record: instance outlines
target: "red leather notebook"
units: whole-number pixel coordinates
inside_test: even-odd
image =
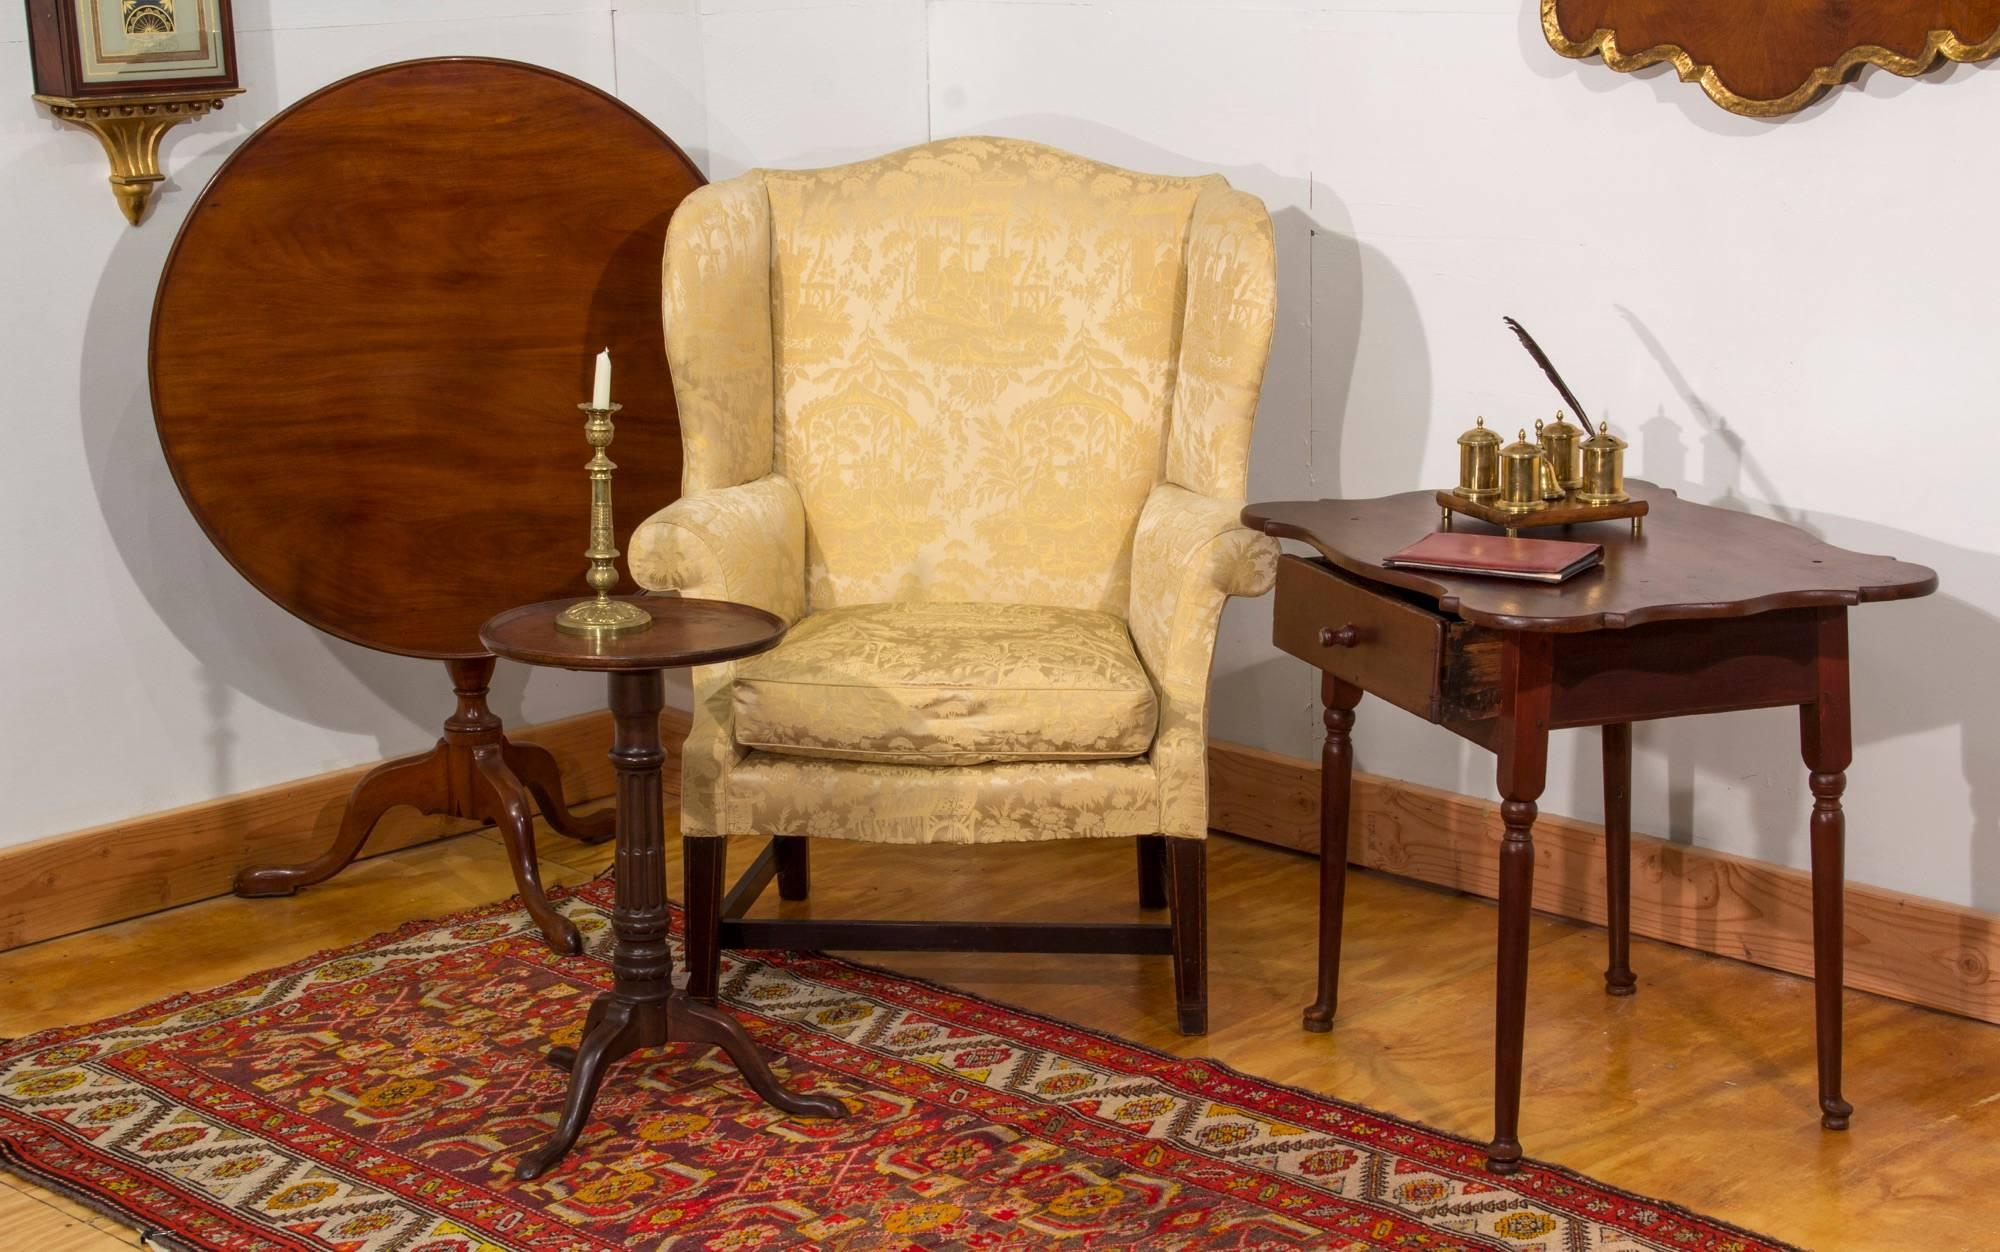
[[[1516,538],[1488,534],[1436,532],[1385,558],[1384,564],[1391,567],[1559,583],[1601,562],[1603,551],[1601,544],[1556,540]]]

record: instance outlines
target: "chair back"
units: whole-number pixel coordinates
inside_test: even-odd
[[[842,168],[762,174],[769,199],[776,470],[797,485],[806,511],[808,600],[812,609],[904,599],[1036,603],[1125,612],[1133,531],[1146,494],[1163,478],[1186,292],[1185,249],[1193,207],[1207,180],[1139,175],[1026,141],[974,138],[939,141]]]

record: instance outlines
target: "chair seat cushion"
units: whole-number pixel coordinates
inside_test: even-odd
[[[1035,605],[907,602],[850,606],[807,615],[774,650],[738,663],[733,691],[734,732],[738,746],[775,753],[856,761],[958,765],[1011,761],[1120,759],[1143,755],[1151,746],[1158,718],[1154,690],[1122,619],[1109,613]]]

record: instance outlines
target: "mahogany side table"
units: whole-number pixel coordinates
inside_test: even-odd
[[[1486,1164],[1495,1173],[1512,1173],[1522,1157],[1518,1128],[1527,988],[1527,932],[1534,868],[1533,833],[1551,729],[1602,726],[1607,846],[1608,994],[1631,995],[1636,986],[1629,958],[1630,726],[1636,721],[1776,706],[1798,706],[1810,791],[1819,1105],[1825,1129],[1845,1130],[1853,1109],[1840,1095],[1845,773],[1852,759],[1846,609],[1861,603],[1924,596],[1938,586],[1931,569],[1833,547],[1797,528],[1753,515],[1683,502],[1671,491],[1634,480],[1627,487],[1651,509],[1643,536],[1622,522],[1575,525],[1563,537],[1603,543],[1603,565],[1556,585],[1389,569],[1382,560],[1437,527],[1435,494],[1416,492],[1376,499],[1251,504],[1242,514],[1244,525],[1316,548],[1320,559],[1282,556],[1276,586],[1274,643],[1321,670],[1324,713],[1317,997],[1304,1014],[1305,1030],[1328,1031],[1335,1013],[1347,853],[1354,711],[1365,690],[1495,753],[1504,829],[1499,876],[1494,1128]],[[1497,534],[1497,528],[1458,517],[1454,527]]]
[[[490,619],[480,631],[481,641],[493,654],[527,664],[607,673],[615,730],[610,756],[617,773],[613,988],[592,1002],[578,1048],[551,1047],[547,1059],[572,1074],[565,1105],[551,1140],[517,1166],[517,1178],[533,1180],[552,1169],[576,1142],[609,1064],[634,1050],[670,1043],[718,1045],[731,1057],[756,1095],[789,1114],[831,1118],[845,1117],[848,1109],[834,1096],[794,1092],[782,1086],[740,1024],[725,1011],[674,988],[665,879],[665,851],[661,769],[665,755],[659,731],[664,669],[723,662],[767,651],[785,634],[782,620],[762,610],[730,602],[674,597],[623,597],[642,603],[654,619],[647,628],[607,637],[558,633],[554,619],[575,597],[516,608]]]

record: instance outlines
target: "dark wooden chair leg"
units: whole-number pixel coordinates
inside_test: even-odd
[[[581,936],[575,926],[549,903],[541,880],[533,819],[525,786],[510,770],[497,744],[472,750],[472,759],[477,769],[479,790],[473,807],[477,817],[492,822],[503,838],[523,905],[554,951],[573,955],[582,952]]]
[[[719,994],[720,950],[720,928],[727,847],[727,839],[711,836],[684,836],[682,842],[685,885],[685,962],[688,972],[687,995],[701,1003],[714,1004]]]
[[[772,839],[777,866],[777,877],[780,899],[788,901],[804,901],[810,895],[810,839],[802,836],[778,836]]]
[[[1517,1172],[1522,1155],[1518,1132],[1526,1011],[1528,940],[1534,873],[1532,828],[1537,815],[1537,801],[1545,783],[1553,640],[1548,634],[1522,633],[1508,635],[1502,662],[1502,705],[1497,747],[1504,836],[1500,854],[1496,994],[1494,1135],[1488,1150],[1487,1168],[1498,1175]]]
[[[1337,1007],[1340,956],[1344,919],[1344,897],[1349,847],[1349,822],[1353,755],[1351,733],[1362,690],[1325,673],[1322,677],[1322,697],[1326,735],[1322,750],[1320,834],[1318,948],[1316,999],[1303,1015],[1303,1029],[1312,1032],[1328,1032]]]
[[[1605,983],[1608,995],[1629,996],[1636,992],[1636,978],[1630,967],[1630,852],[1632,724],[1615,722],[1602,727],[1602,764],[1605,807],[1608,959]]]
[[[501,749],[506,764],[527,788],[544,820],[559,834],[586,843],[600,843],[612,838],[615,832],[615,811],[608,808],[590,815],[577,815],[565,804],[560,768],[553,754],[539,744],[519,743],[502,740]]]
[[[1206,839],[1177,837],[1165,839],[1170,901],[1174,974],[1178,1023],[1181,1034],[1193,1036],[1206,1035],[1208,1018],[1206,923]]]
[[[1845,821],[1842,800],[1852,756],[1851,708],[1849,695],[1848,642],[1845,609],[1821,609],[1818,624],[1818,701],[1801,708],[1802,754],[1810,773],[1809,784],[1814,800],[1810,823],[1815,969],[1815,999],[1819,1100],[1825,1130],[1847,1130],[1853,1109],[1842,1097],[1842,1005],[1844,986],[1844,865]]]
[[[1136,848],[1139,904],[1142,910],[1157,910],[1168,906],[1168,896],[1165,836],[1147,835],[1135,839]]]

